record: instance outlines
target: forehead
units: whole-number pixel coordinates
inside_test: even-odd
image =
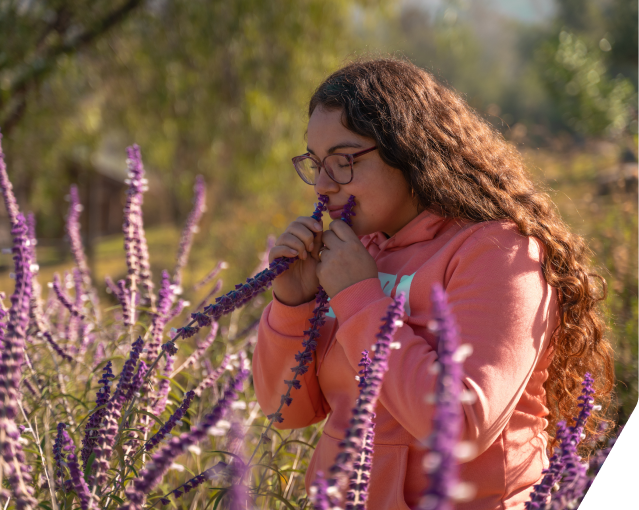
[[[313,111],[309,120],[307,132],[308,147],[316,153],[317,151],[324,152],[331,147],[338,145],[342,145],[346,146],[349,142],[354,143],[353,147],[357,147],[365,145],[370,140],[349,130],[342,123],[342,110],[329,110],[319,107]]]

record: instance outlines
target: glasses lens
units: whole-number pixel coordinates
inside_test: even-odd
[[[317,163],[312,159],[308,157],[304,158],[301,158],[296,161],[295,166],[296,169],[301,178],[308,184],[315,184],[319,173],[319,168]]]
[[[341,184],[345,184],[351,181],[352,173],[352,168],[349,160],[345,156],[337,155],[333,155],[326,158],[325,162],[325,166],[330,176],[337,182]]]

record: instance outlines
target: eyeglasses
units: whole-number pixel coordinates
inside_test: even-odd
[[[298,174],[304,182],[310,185],[315,185],[318,179],[321,169],[324,168],[328,176],[334,181],[339,184],[347,184],[351,182],[353,178],[353,162],[355,158],[364,155],[378,148],[375,146],[353,154],[347,154],[337,153],[328,155],[320,162],[308,153],[292,158],[293,164]]]

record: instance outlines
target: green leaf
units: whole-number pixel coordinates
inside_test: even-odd
[[[84,477],[85,481],[89,481],[90,475],[95,458],[95,454],[96,453],[92,452],[89,457],[84,472]]]
[[[152,413],[149,412],[141,409],[136,409],[132,411],[135,414],[141,414],[146,415],[152,418],[161,428],[164,424],[164,422],[162,422],[162,420]]]
[[[288,500],[285,499],[281,496],[271,491],[266,491],[262,494],[270,496],[280,501],[286,505],[286,507],[292,510],[298,510],[290,504]]]

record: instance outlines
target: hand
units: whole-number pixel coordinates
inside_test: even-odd
[[[341,220],[335,220],[329,226],[329,230],[323,233],[322,239],[325,246],[322,250],[320,261],[316,270],[320,284],[331,298],[341,291],[354,284],[369,278],[378,278],[378,272],[376,262],[363,245],[350,226]]]
[[[322,245],[322,236],[323,224],[310,217],[300,217],[290,224],[282,235],[276,240],[275,245],[269,252],[269,263],[279,257],[300,257],[285,272],[276,277],[273,283],[273,292],[281,302],[289,306],[296,306],[311,301],[316,295],[319,282],[316,272],[316,267],[319,261],[318,252]]]

